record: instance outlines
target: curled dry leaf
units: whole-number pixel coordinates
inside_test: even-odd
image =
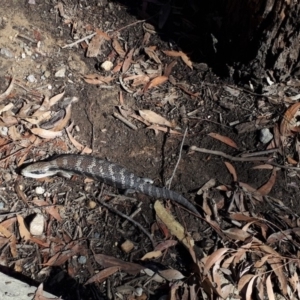
[[[133,47],[128,53],[126,56],[122,66],[122,73],[126,73],[130,66],[131,66],[132,62],[132,60],[133,54],[135,50]]]
[[[62,99],[65,93],[65,91],[63,91],[63,92],[54,96],[49,99],[49,108],[56,104],[58,101]]]
[[[161,256],[162,254],[163,253],[159,250],[155,250],[157,251],[152,251],[145,254],[141,259],[142,261],[144,260],[157,258]]]
[[[117,266],[113,266],[100,271],[100,272],[91,277],[84,285],[90,284],[95,282],[100,283],[107,279],[109,276],[119,271],[120,268]]]
[[[172,269],[166,269],[168,270],[158,271],[159,275],[166,279],[168,281],[180,280],[186,277],[180,272],[176,270]]]
[[[84,76],[83,80],[89,84],[97,85],[102,84],[107,84],[115,78],[110,76],[106,77],[102,76],[98,74],[89,74]]]
[[[42,138],[49,139],[51,139],[62,136],[62,131],[53,131],[40,128],[34,128],[30,130],[32,131],[31,132],[36,135]]]
[[[207,257],[205,262],[203,275],[206,276],[211,268],[217,263],[220,265],[224,257],[227,252],[231,252],[232,251],[228,248],[220,248],[213,253]]]
[[[150,81],[149,84],[146,85],[144,89],[144,92],[147,91],[147,90],[157,86],[161,85],[167,81],[168,81],[168,77],[166,76],[159,76],[155,78]]]
[[[212,132],[213,133],[209,133],[208,135],[226,144],[231,147],[236,148],[234,149],[238,149],[238,147],[236,143],[231,139],[228,137],[220,135],[216,133]]]
[[[261,187],[257,190],[260,194],[264,196],[269,194],[271,190],[275,183],[276,179],[276,174],[277,170],[278,169],[274,168],[268,181],[268,182]]]
[[[181,51],[176,51],[170,50],[172,51],[165,50],[167,51],[161,51],[164,53],[168,56],[175,57],[181,57],[181,58],[186,65],[192,69],[193,67],[192,68],[192,63],[188,56],[183,52]]]
[[[236,182],[238,181],[237,178],[236,170],[235,169],[231,163],[224,161],[226,162],[224,162],[228,170],[233,177],[233,181]]]
[[[118,54],[121,58],[124,58],[126,54],[126,52],[125,52],[120,44],[116,38],[114,38],[112,44],[112,45],[114,49]]]
[[[70,127],[72,127],[72,125],[70,125],[66,130],[68,136],[71,142],[76,148],[77,149],[83,154],[88,154],[92,153],[92,149],[88,148],[88,147],[81,144],[77,141],[76,140],[72,135],[70,131]]]
[[[17,215],[17,219],[19,227],[19,231],[21,238],[22,238],[26,241],[30,240],[31,236],[31,235],[27,228],[25,224],[24,219],[21,215]]]
[[[156,52],[155,53],[156,47],[157,46],[151,46],[149,47],[145,47],[144,50],[147,55],[158,64],[161,64],[161,62]]]
[[[65,114],[64,118],[59,121],[55,126],[55,127],[51,129],[54,131],[60,131],[66,127],[71,117],[71,104],[69,104],[65,109]]]
[[[101,50],[101,47],[105,41],[109,41],[110,39],[110,37],[105,33],[98,29],[96,31],[96,35],[94,36],[93,37],[89,44],[88,49],[86,55],[88,57],[94,57],[98,56]]]
[[[176,124],[173,122],[168,121],[168,120],[156,113],[150,110],[139,110],[139,112],[140,116],[150,123],[154,124],[163,125],[172,128],[176,127]]]
[[[170,231],[171,233],[177,237],[179,241],[185,245],[189,251],[194,261],[196,262],[196,256],[193,248],[194,246],[194,241],[185,231],[183,227],[180,223],[176,221],[174,217],[168,212],[166,210],[159,201],[155,201],[154,208],[157,215],[160,219],[167,227]]]
[[[281,122],[280,127],[280,133],[284,136],[289,136],[293,134],[293,132],[300,132],[300,128],[297,125],[297,116],[299,116],[300,114],[300,102],[298,102],[289,107],[285,113]]]
[[[167,240],[155,246],[155,250],[157,251],[159,251],[157,250],[162,251],[169,248],[174,246],[178,244],[179,243],[175,240]]]

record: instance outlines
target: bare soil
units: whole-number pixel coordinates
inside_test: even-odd
[[[259,140],[261,126],[241,133],[236,126],[270,115],[267,126],[273,131],[273,126],[281,120],[286,107],[281,103],[270,102],[268,98],[233,84],[231,79],[222,79],[215,75],[206,61],[196,62],[191,70],[180,58],[171,73],[191,94],[168,82],[139,95],[127,93],[117,79],[106,85],[90,85],[83,80],[83,74],[97,73],[106,76],[110,73],[99,68],[113,50],[107,45],[97,57],[87,57],[81,45],[67,48],[61,47],[72,42],[71,31],[76,21],[79,38],[84,37],[88,24],[105,32],[118,30],[125,26],[119,33],[128,49],[141,47],[144,34],[143,23],[138,21],[138,15],[130,13],[128,6],[116,2],[96,1],[64,1],[65,13],[74,21],[73,25],[64,23],[52,1],[37,1],[33,6],[24,1],[2,1],[0,12],[0,49],[7,49],[13,56],[0,55],[1,91],[5,91],[13,74],[19,82],[2,104],[17,103],[15,114],[25,103],[37,101],[37,95],[55,95],[65,89],[65,97],[78,97],[78,101],[72,104],[72,120],[77,130],[73,131],[74,138],[82,144],[92,149],[94,155],[122,165],[140,176],[153,179],[156,185],[164,187],[176,169],[170,188],[182,194],[198,207],[202,214],[203,198],[196,193],[210,179],[216,179],[215,187],[224,185],[235,190],[239,188],[223,161],[230,161],[236,171],[239,182],[246,183],[256,189],[267,183],[272,173],[271,169],[252,169],[263,162],[231,161],[217,155],[201,153],[189,150],[191,146],[219,151],[237,157],[247,153],[266,150],[268,146]],[[135,263],[146,253],[153,250],[151,242],[138,228],[129,222],[124,226],[124,219],[101,206],[96,200],[101,197],[116,209],[128,215],[135,211],[141,201],[141,211],[133,219],[154,235],[156,243],[166,240],[165,231],[154,226],[158,221],[153,206],[155,199],[139,194],[125,196],[119,191],[101,183],[87,181],[77,176],[69,180],[59,177],[43,181],[20,177],[17,169],[24,161],[28,163],[63,153],[80,153],[64,133],[61,138],[45,140],[37,146],[21,148],[16,140],[9,139],[15,148],[2,148],[0,187],[3,206],[2,222],[11,217],[8,213],[21,212],[24,218],[36,212],[32,201],[35,197],[60,205],[61,222],[48,215],[44,235],[51,236],[53,240],[60,239],[66,245],[72,241],[79,241],[84,250],[73,255],[60,264],[44,267],[42,263],[55,254],[55,249],[42,250],[33,242],[23,243],[21,236],[17,233],[18,256],[12,256],[8,248],[2,248],[1,256],[3,264],[39,282],[45,282],[44,288],[65,299],[110,299],[109,291],[126,284],[135,288],[144,284],[143,279],[134,277],[121,272],[108,278],[104,284],[97,283],[82,285],[102,268],[94,259],[93,254],[99,253]],[[195,240],[197,253],[200,259],[202,249],[211,254],[220,241],[215,231],[205,222],[169,201],[163,202]],[[130,120],[138,127],[135,131],[114,117],[113,113],[118,111],[121,90],[124,100],[123,106],[137,112],[143,109],[151,110],[169,120],[174,120],[181,135],[148,129],[146,125],[135,120]],[[275,183],[268,196],[281,200],[288,210],[287,214],[300,211],[299,200],[299,176],[297,172],[286,169],[278,169]],[[166,252],[164,256],[148,262],[152,268],[174,268],[189,277],[192,260],[184,247],[179,244]],[[208,197],[215,202],[221,219],[220,228],[225,229],[234,226],[229,222],[227,209],[232,200],[226,193],[213,188]],[[248,211],[274,222],[280,210],[268,201],[258,202],[245,195]],[[152,281],[144,289],[149,298],[158,299],[169,292],[169,285]],[[170,50],[170,41],[165,35],[153,34],[149,43],[159,49]],[[208,133],[217,133],[236,142],[237,150],[211,137]],[[16,183],[21,185],[28,200],[28,207],[19,197],[15,189]],[[135,247],[128,255],[120,247],[125,240],[130,240]],[[174,58],[160,54],[164,66],[170,63]],[[285,165],[284,156],[277,153],[275,163]],[[150,59],[141,51],[134,59],[138,61]],[[173,101],[165,101],[172,92],[178,97]],[[47,193],[42,195],[37,194],[37,187],[43,187]],[[54,76],[63,67],[66,71],[63,77]],[[35,50],[37,39],[41,44],[40,52]],[[57,111],[65,105],[58,104],[52,110]],[[35,82],[28,81],[31,74],[36,78]],[[183,106],[186,113],[195,112],[189,115],[181,113]],[[23,137],[27,131],[20,128],[20,132]],[[183,134],[186,127],[187,133],[183,142]]]

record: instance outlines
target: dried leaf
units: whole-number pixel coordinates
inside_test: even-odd
[[[238,181],[236,171],[232,164],[228,162],[224,161],[226,162],[224,162],[228,170],[233,177],[233,181],[236,182]]]
[[[103,84],[107,84],[111,81],[114,80],[114,77],[109,76],[107,77],[102,76],[98,74],[87,74],[86,76],[85,74],[83,80],[89,84],[98,85]]]
[[[164,53],[169,56],[174,57],[181,57],[181,58],[187,66],[191,68],[192,70],[192,63],[186,54],[181,51],[176,51],[170,50],[172,51],[165,50],[167,51],[161,51]]]
[[[88,154],[92,153],[92,149],[88,148],[89,147],[84,146],[75,140],[75,138],[71,135],[70,130],[69,128],[66,128],[66,131],[69,138],[73,145],[82,153]]]
[[[157,251],[162,251],[169,248],[177,245],[179,243],[175,240],[167,240],[163,242],[162,242],[157,245],[156,245],[154,250]]]
[[[180,223],[176,221],[174,217],[168,212],[166,210],[159,201],[155,201],[154,208],[157,215],[163,223],[167,226],[171,233],[177,237],[179,241],[183,243],[186,246],[190,253],[194,261],[196,262],[196,258],[195,253],[193,248],[194,246],[194,241],[185,231],[183,227]]]
[[[300,110],[299,112],[300,106],[300,102],[299,102],[290,106],[285,113],[283,117],[282,121],[280,125],[280,133],[284,136],[289,136],[293,134],[293,132],[297,131],[298,133],[300,130],[300,129],[297,125],[297,116],[299,116],[300,114]]]
[[[54,128],[51,129],[54,131],[60,131],[66,127],[68,123],[71,118],[71,104],[69,104],[65,109],[65,115],[63,119],[61,119],[59,123],[58,122]]]
[[[164,76],[159,76],[153,79],[149,82],[144,89],[144,91],[148,91],[147,90],[157,86],[161,85],[167,81],[168,81],[168,77]]]
[[[126,54],[126,52],[125,52],[120,44],[116,38],[114,38],[112,44],[112,45],[114,49],[118,54],[121,58],[124,58]]]
[[[270,177],[268,181],[268,182],[258,189],[258,191],[260,194],[264,196],[269,194],[271,190],[275,183],[276,179],[276,175],[277,169],[274,168]]]
[[[88,49],[86,55],[88,57],[96,57],[100,54],[101,48],[101,47],[105,41],[109,41],[110,39],[110,37],[105,33],[98,29],[96,31],[96,35],[94,36],[93,37],[89,44]]]
[[[161,62],[156,52],[155,53],[156,47],[157,46],[151,46],[149,47],[145,47],[144,50],[146,54],[158,64],[161,64]]]
[[[224,233],[231,239],[242,241],[244,241],[248,238],[252,236],[251,235],[245,231],[238,228],[233,228],[235,227],[224,230],[223,229],[223,233]]]
[[[166,126],[172,128],[176,127],[176,123],[175,125],[174,123],[169,121],[163,117],[156,113],[150,110],[139,110],[139,113],[143,119],[144,118],[147,121],[153,124],[156,124]]]
[[[152,125],[147,127],[147,129],[153,129],[156,133],[157,135],[158,131],[167,132],[171,134],[174,134],[181,135],[183,134],[179,132],[171,129],[167,129],[169,128],[159,126],[159,125],[154,124]]]
[[[213,265],[217,263],[220,264],[221,261],[223,260],[224,256],[227,252],[231,252],[232,251],[228,248],[220,248],[207,257],[207,259],[205,263],[204,268],[203,276],[206,276],[211,268],[213,267]]]
[[[27,228],[26,227],[23,217],[21,215],[17,215],[17,218],[19,227],[19,231],[21,238],[22,238],[26,241],[29,241],[31,237],[31,235]]]
[[[266,285],[268,298],[270,300],[274,300],[276,299],[274,293],[272,285],[271,276],[273,275],[271,274],[267,277],[266,281]]]
[[[168,270],[158,271],[158,272],[160,276],[161,276],[168,281],[179,280],[180,280],[186,277],[180,272],[176,270],[172,269],[166,269]]]
[[[215,139],[216,139],[226,144],[231,147],[236,148],[234,149],[238,149],[238,147],[236,143],[231,139],[228,137],[220,135],[216,133],[212,132],[213,133],[209,133],[208,135]]]
[[[122,73],[126,73],[130,66],[131,66],[132,62],[132,60],[133,54],[135,50],[133,47],[128,53],[126,56],[122,66]]]
[[[154,259],[162,256],[162,252],[159,250],[155,251],[152,251],[145,254],[141,259],[142,261],[145,260],[150,259]]]
[[[51,139],[62,136],[62,131],[53,131],[40,128],[34,128],[30,130],[32,131],[31,132],[36,135],[42,138],[49,139]]]
[[[94,257],[98,264],[105,268],[112,267],[118,267],[123,271],[132,275],[136,275],[137,274],[141,271],[145,269],[144,267],[138,264],[133,263],[129,262],[126,262],[111,256],[100,254],[94,254]]]
[[[100,283],[101,283],[105,280],[110,276],[115,273],[119,271],[120,268],[117,266],[113,266],[100,271],[100,272],[91,277],[84,285],[90,284],[95,282]]]
[[[49,99],[49,108],[56,104],[58,101],[62,99],[65,93],[65,91],[63,91],[63,92],[54,96]]]

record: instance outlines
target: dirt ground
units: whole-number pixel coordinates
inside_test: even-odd
[[[140,207],[140,211],[132,218],[148,231],[157,244],[169,240],[176,240],[159,219],[155,210],[155,199],[141,194],[125,196],[117,189],[76,176],[69,180],[58,176],[43,180],[25,178],[20,175],[22,165],[64,153],[87,153],[122,165],[139,176],[153,179],[156,186],[165,186],[175,170],[170,188],[185,196],[198,208],[202,218],[197,217],[170,201],[162,202],[194,240],[196,256],[199,260],[221,248],[237,245],[239,250],[245,240],[230,244],[220,233],[245,223],[241,220],[232,223],[231,214],[238,212],[262,220],[274,224],[263,231],[257,228],[251,233],[265,243],[272,233],[292,228],[297,222],[300,209],[298,198],[299,192],[298,155],[294,149],[298,143],[295,135],[288,136],[283,154],[276,143],[260,141],[261,129],[268,127],[276,139],[275,126],[281,122],[288,105],[272,95],[263,95],[250,90],[244,85],[235,85],[230,77],[218,78],[204,58],[200,58],[191,66],[181,58],[164,54],[162,50],[179,51],[178,44],[159,32],[151,31],[147,46],[153,46],[160,63],[145,53],[145,22],[125,4],[111,1],[64,1],[64,17],[54,1],[36,1],[35,5],[23,1],[2,1],[0,12],[0,50],[1,92],[5,91],[14,77],[14,87],[1,102],[0,128],[1,148],[0,156],[1,224],[7,228],[10,218],[15,240],[14,252],[10,243],[1,242],[1,265],[10,268],[11,272],[19,272],[38,283],[43,281],[45,289],[65,299],[158,299],[173,292],[178,293],[176,299],[187,299],[187,287],[194,286],[201,276],[194,269],[191,253],[179,242],[173,247],[168,247],[161,257],[141,261],[143,256],[153,250],[152,242],[134,224],[105,208],[98,201],[99,197],[126,215],[130,215]],[[84,40],[69,47],[65,46],[92,33],[97,29],[116,37],[127,54],[132,49],[137,49],[129,63],[144,70],[164,70],[174,61],[178,62],[173,67],[168,81],[153,87],[148,85],[134,86],[131,81],[126,81],[127,90],[120,81],[121,70],[104,71],[100,65],[109,59],[115,67],[122,64],[126,57],[121,59],[109,40],[103,43],[99,54],[94,57],[87,57],[88,45]],[[122,271],[93,280],[91,284],[83,285],[93,276],[109,266],[100,264],[96,254],[103,254],[127,262],[136,262],[153,270],[175,269],[185,276],[180,285],[175,277],[164,282],[149,280],[150,276]],[[33,112],[45,102],[45,95],[51,99],[63,91],[65,95],[50,108],[52,116],[71,107],[72,114],[59,137],[41,136],[31,129],[47,126],[30,123]],[[44,231],[38,241],[24,236],[18,231],[21,222],[17,215],[22,216],[28,225],[32,216],[41,213],[44,217]],[[130,114],[139,115],[139,110],[150,110],[177,125],[149,128],[153,122],[141,122]],[[296,259],[300,248],[287,242],[277,240],[272,249]],[[114,78],[110,81],[91,84],[84,80],[88,74]],[[129,114],[129,120],[137,129],[132,129],[113,114],[120,113],[120,108]],[[37,199],[58,208],[61,218],[37,203]],[[250,161],[242,155],[263,151],[259,156],[266,159]],[[197,191],[211,179],[216,181],[204,195]],[[80,148],[67,134],[65,129],[72,121],[74,126],[69,131],[73,138],[86,148]],[[128,239],[134,248],[127,253],[121,246]],[[286,160],[288,156],[296,162],[294,169],[281,167],[293,162]],[[217,152],[197,152],[192,146]],[[238,284],[237,274],[231,274],[234,283]],[[272,280],[282,282],[276,272]],[[213,132],[222,136],[222,141],[214,137]],[[12,102],[11,110],[1,110]],[[248,189],[238,183],[248,184],[253,190]],[[219,152],[231,156],[226,158]],[[93,77],[94,83],[100,77]]]

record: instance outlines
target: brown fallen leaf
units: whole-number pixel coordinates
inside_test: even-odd
[[[221,264],[220,263],[223,259],[226,253],[232,251],[228,248],[220,248],[206,258],[205,264],[204,267],[203,276],[206,276],[211,268],[217,263]]]
[[[271,190],[275,183],[276,179],[276,174],[277,170],[278,169],[274,168],[268,181],[268,182],[261,187],[257,190],[260,194],[264,196],[269,194]]]
[[[65,93],[65,91],[62,92],[52,97],[48,100],[49,104],[49,107],[48,108],[52,107],[54,105],[60,100],[62,99]]]
[[[51,139],[62,136],[62,131],[53,131],[40,128],[32,128],[31,131],[34,134],[42,138],[49,139]]]
[[[228,170],[233,177],[233,181],[236,182],[238,181],[237,176],[236,170],[235,169],[232,164],[226,161],[224,162]]]
[[[157,135],[158,133],[158,131],[167,132],[173,134],[182,135],[182,133],[171,129],[167,129],[169,128],[159,126],[159,125],[154,124],[152,125],[147,127],[147,129],[153,129]]]
[[[25,224],[24,219],[21,215],[17,215],[17,218],[19,227],[19,231],[21,238],[22,238],[26,241],[30,240],[31,236],[30,232],[28,230]]]
[[[132,60],[133,54],[135,50],[133,47],[127,54],[123,63],[122,68],[122,73],[126,73],[130,66],[131,66],[132,62]]]
[[[96,31],[96,35],[94,36],[93,37],[89,44],[88,49],[86,55],[88,57],[97,57],[101,52],[101,47],[104,43],[105,41],[109,41],[110,39],[110,38],[107,34],[102,31],[98,29]]]
[[[231,147],[236,148],[234,149],[238,149],[238,147],[236,143],[231,139],[229,137],[223,136],[219,134],[212,132],[213,133],[209,133],[208,135],[215,139],[216,139],[226,144]]]
[[[89,148],[88,147],[81,144],[77,141],[75,139],[71,134],[70,129],[72,127],[72,123],[67,129],[66,127],[66,131],[69,138],[71,142],[76,148],[77,149],[83,154],[91,154],[93,150]]]
[[[147,84],[146,85],[144,88],[144,92],[145,92],[149,89],[156,87],[163,84],[167,81],[168,81],[168,77],[166,76],[158,76],[153,79]]]
[[[124,58],[126,54],[126,53],[123,49],[119,42],[115,37],[112,42],[112,45],[114,49],[118,54],[121,58]]]
[[[117,267],[121,270],[132,275],[136,275],[146,268],[138,264],[129,262],[126,262],[120,259],[111,256],[100,254],[94,254],[94,257],[97,263],[101,265],[101,266],[105,268],[112,267]]]
[[[150,47],[145,47],[144,50],[147,55],[158,64],[161,64],[161,60],[159,59],[158,55],[155,51],[157,47],[155,46],[148,46]]]
[[[157,215],[161,221],[165,224],[172,234],[176,236],[180,242],[184,244],[185,246],[189,251],[195,263],[197,261],[195,253],[193,248],[194,246],[194,241],[188,234],[180,223],[176,221],[173,215],[168,212],[167,211],[159,201],[155,201],[154,208]]]
[[[156,245],[154,250],[158,251],[156,250],[158,250],[162,251],[169,248],[174,246],[178,244],[179,243],[175,240],[167,240],[163,242],[162,242],[157,245]]]
[[[190,68],[193,69],[191,60],[189,58],[184,52],[180,51],[175,51],[171,50],[171,51],[166,50],[161,52],[165,53],[167,56],[176,57],[181,57],[181,58],[186,65]]]
[[[51,215],[53,217],[59,222],[63,221],[59,213],[59,206],[49,204],[48,202],[41,200],[39,200],[33,199],[32,202],[33,203],[38,206],[41,207],[45,206],[45,211]]]
[[[168,120],[156,113],[150,110],[139,110],[139,112],[140,116],[150,123],[160,125],[166,126],[172,128],[176,127],[176,124],[173,122],[168,121]]]
[[[145,260],[150,259],[154,259],[162,256],[162,252],[159,250],[155,250],[157,251],[152,251],[145,254],[141,259],[142,261]]]
[[[64,118],[59,121],[55,126],[55,127],[52,128],[53,131],[60,131],[64,129],[67,125],[71,118],[71,104],[69,104],[65,109],[65,114]]]
[[[98,74],[88,74],[83,76],[85,77],[83,78],[86,83],[96,85],[103,84],[107,84],[111,81],[114,80],[114,77],[109,76],[107,77],[102,76]]]
[[[119,271],[121,269],[117,266],[112,266],[114,267],[109,267],[103,270],[102,270],[98,273],[93,276],[87,281],[86,281],[84,285],[90,284],[95,282],[100,283],[101,283],[105,280],[111,275]]]
[[[300,102],[297,102],[289,107],[285,113],[281,122],[280,127],[280,131],[281,135],[285,136],[289,136],[293,134],[295,132],[300,132],[300,128],[297,125],[297,116],[299,116],[300,114]]]

